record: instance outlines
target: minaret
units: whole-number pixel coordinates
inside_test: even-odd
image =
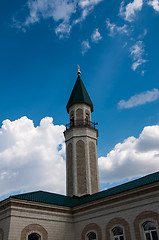
[[[69,115],[69,124],[66,125],[66,130],[64,133],[66,145],[66,188],[68,196],[80,196],[88,194],[92,194],[99,191],[99,178],[98,174],[97,151],[97,143],[98,131],[95,127],[95,123],[91,122],[91,114],[93,111],[93,106],[92,102],[82,81],[80,77],[81,73],[78,65],[78,76],[67,105],[67,111]]]

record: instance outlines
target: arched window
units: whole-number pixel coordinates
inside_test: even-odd
[[[97,240],[96,233],[94,232],[89,232],[87,235],[87,240]]]
[[[158,236],[155,224],[152,222],[148,221],[144,223],[143,226],[145,238],[145,240],[158,240]]]
[[[28,236],[28,240],[41,240],[41,239],[40,235],[36,233],[33,233]]]
[[[115,227],[115,229],[114,227],[112,231],[113,235],[113,240],[124,240],[124,238],[123,229],[120,227]]]

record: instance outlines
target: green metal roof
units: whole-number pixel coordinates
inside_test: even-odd
[[[71,106],[76,103],[83,103],[88,104],[91,108],[92,113],[93,111],[93,106],[92,102],[84,85],[82,80],[81,79],[80,75],[78,75],[76,82],[73,89],[70,97],[66,107],[67,109],[67,113],[68,111],[70,106]]]
[[[37,192],[32,192],[16,195],[10,197],[12,198],[26,200],[31,201],[45,203],[53,204],[62,206],[66,206],[71,207],[72,205],[72,198],[67,196],[62,195],[48,192],[42,191],[35,191]]]
[[[136,188],[153,183],[158,182],[159,180],[159,172],[157,172],[145,176],[141,178],[134,180],[106,190],[90,195],[86,195],[81,197],[70,197],[58,194],[41,191],[33,192],[22,194],[11,196],[11,198],[26,200],[31,201],[44,203],[53,204],[61,206],[73,207],[96,200],[110,196],[127,191]]]

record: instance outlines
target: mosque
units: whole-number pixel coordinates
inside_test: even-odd
[[[0,240],[159,240],[159,172],[154,173],[133,181],[102,191],[99,190],[99,182],[97,156],[97,145],[98,131],[96,127],[97,124],[92,122],[91,117],[93,110],[93,104],[83,83],[80,76],[82,74],[78,68],[78,76],[67,105],[67,111],[69,115],[69,122],[64,133],[66,145],[66,188],[67,196],[43,191],[31,192],[12,196],[0,202]]]

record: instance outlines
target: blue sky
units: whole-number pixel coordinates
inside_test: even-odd
[[[15,0],[14,3],[7,1],[1,1],[0,18],[0,79],[1,83],[0,106],[0,120],[1,124],[0,135],[1,146],[0,151],[1,168],[0,172],[2,196],[6,196],[15,192],[21,192],[40,189],[64,193],[65,177],[65,147],[63,143],[63,127],[68,121],[68,116],[66,110],[66,105],[77,77],[77,64],[80,64],[81,72],[81,77],[88,91],[94,105],[93,120],[98,122],[99,135],[98,146],[99,165],[102,189],[109,186],[155,171],[159,170],[159,147],[155,145],[159,138],[159,63],[158,59],[159,53],[158,43],[159,39],[159,0],[110,1],[94,0],[78,0],[74,1],[64,0]],[[48,162],[53,165],[54,171],[63,172],[61,179],[52,177],[53,172],[48,173]],[[33,173],[37,176],[42,175],[41,180],[37,183],[32,177]],[[35,167],[33,172],[30,169],[30,162],[34,162]],[[55,145],[55,149],[48,153],[53,141]],[[37,158],[37,149],[40,149],[39,162]],[[47,173],[51,179],[46,181]],[[60,132],[58,140],[56,136],[57,132]],[[18,180],[25,175],[24,180]],[[30,183],[26,176],[30,176]],[[61,165],[57,167],[59,160]]]

